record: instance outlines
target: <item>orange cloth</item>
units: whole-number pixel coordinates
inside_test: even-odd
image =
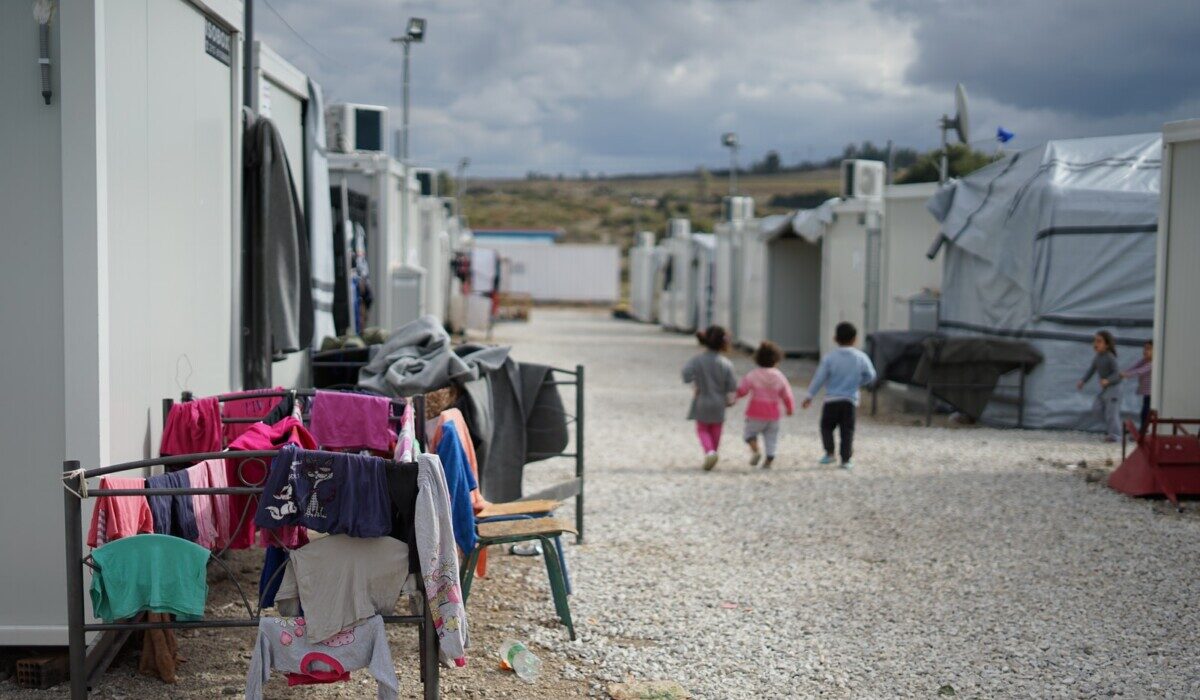
[[[444,411],[428,425],[433,426],[429,433],[430,437],[429,444],[426,448],[433,452],[433,447],[439,443],[445,421],[450,420],[453,424],[463,446],[470,467],[477,483],[479,483],[479,472],[476,454],[464,416],[458,408],[452,408]],[[477,513],[492,504],[483,498],[478,488],[471,491],[473,509]]]

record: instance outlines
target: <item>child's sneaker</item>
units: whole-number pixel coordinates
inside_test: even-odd
[[[852,461],[846,461],[841,463],[841,468],[845,470],[850,470],[854,467]]]
[[[717,463],[718,459],[718,455],[715,451],[707,453],[702,466],[705,471],[711,471]]]
[[[768,456],[763,463],[762,469],[770,469],[775,459],[775,456]]]
[[[827,465],[834,464],[836,460],[833,455],[826,455],[821,457],[819,461],[819,465]]]
[[[753,466],[757,465],[760,461],[762,457],[761,453],[757,452],[753,452],[749,462],[750,465]],[[768,464],[769,462],[771,458],[768,458]],[[764,465],[764,469],[765,467],[768,465]]]

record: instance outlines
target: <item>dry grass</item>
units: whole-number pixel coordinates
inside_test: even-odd
[[[471,180],[467,188],[464,209],[472,226],[481,228],[496,227],[561,228],[566,232],[566,241],[629,245],[636,230],[649,230],[661,234],[669,217],[676,216],[691,218],[695,231],[710,231],[720,215],[721,198],[727,191],[727,181],[723,178],[693,176],[629,177],[583,180]],[[757,212],[761,214],[781,213],[792,207],[771,204],[773,198],[811,197],[821,192],[835,193],[838,189],[838,173],[832,169],[812,172],[745,175],[739,178],[739,193],[755,197]]]

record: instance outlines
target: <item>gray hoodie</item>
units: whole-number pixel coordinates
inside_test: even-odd
[[[730,397],[737,389],[737,382],[731,362],[719,353],[711,350],[706,350],[687,361],[682,372],[683,383],[695,384],[696,391],[687,416],[689,420],[694,420],[704,423],[724,423],[726,410]]]

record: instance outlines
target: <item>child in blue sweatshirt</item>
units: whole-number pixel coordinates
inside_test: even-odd
[[[816,394],[824,387],[826,394],[821,417],[820,428],[825,454],[819,461],[823,466],[834,463],[835,446],[833,433],[835,428],[840,432],[840,446],[841,468],[852,469],[852,449],[860,387],[873,383],[876,378],[875,369],[866,354],[854,347],[857,337],[857,331],[854,325],[843,321],[835,328],[835,341],[839,347],[822,357],[802,405],[806,409],[810,407]]]

